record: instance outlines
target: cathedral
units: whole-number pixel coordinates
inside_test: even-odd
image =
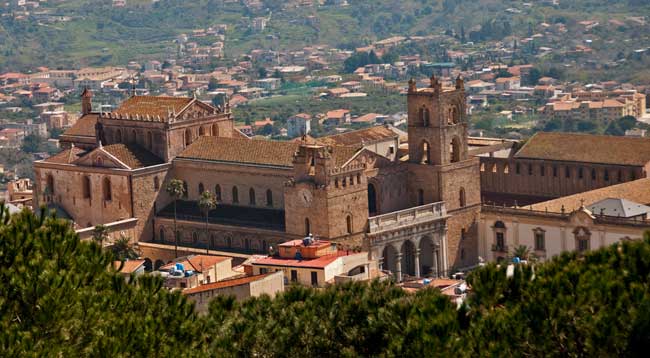
[[[469,137],[464,84],[460,78],[446,87],[434,76],[427,87],[419,88],[410,80],[407,93],[408,133],[389,126],[377,126],[320,138],[303,137],[293,141],[254,140],[235,129],[229,105],[215,107],[193,98],[131,96],[112,112],[92,112],[92,92],[82,93],[82,116],[60,139],[63,151],[35,164],[35,206],[44,205],[72,221],[81,238],[89,237],[97,224],[109,227],[111,240],[123,235],[142,245],[152,245],[175,253],[175,246],[224,252],[234,255],[266,254],[286,242],[310,236],[335,243],[342,248],[367,252],[370,260],[400,281],[416,277],[440,277],[476,266],[481,260],[496,261],[510,258],[522,244],[542,260],[569,250],[590,250],[623,240],[640,238],[650,225],[650,184],[646,175],[650,167],[650,139],[539,132],[523,144],[507,140]],[[218,206],[206,214],[197,203],[205,190],[214,194]],[[166,191],[167,186],[174,178],[183,182],[184,194],[175,201]]]
[[[236,130],[229,106],[213,107],[194,98],[135,96],[128,98],[114,112],[92,112],[92,93],[86,89],[82,95],[82,118],[61,137],[62,152],[35,164],[35,202],[57,210],[58,215],[71,219],[79,232],[89,232],[95,225],[104,224],[115,234],[127,235],[134,241],[205,248],[242,253],[267,253],[270,247],[310,235],[352,249],[361,249],[399,280],[404,276],[445,275],[454,270],[472,266],[477,263],[477,231],[480,208],[479,159],[469,155],[464,85],[461,79],[448,89],[433,77],[428,88],[418,88],[411,80],[408,92],[408,143],[402,143],[399,131],[384,125],[322,138],[303,138],[293,141],[252,140]],[[196,202],[204,191],[214,192],[218,205],[205,216]],[[185,192],[175,204],[165,189],[172,179],[182,180]]]

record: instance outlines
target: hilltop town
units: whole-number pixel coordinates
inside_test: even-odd
[[[373,14],[372,23],[360,19],[353,35],[342,37],[351,19],[368,10],[387,11],[391,4],[350,1],[199,1],[184,8],[195,21],[162,29],[153,24],[181,6],[171,1],[102,0],[94,7],[83,1],[12,1],[0,4],[0,35],[12,34],[0,42],[0,185],[10,226],[40,217],[39,226],[61,221],[66,240],[93,244],[106,271],[127,282],[145,285],[150,281],[191,305],[194,313],[207,316],[226,295],[241,303],[278,297],[299,287],[312,287],[316,292],[386,284],[413,298],[435,289],[451,307],[477,307],[472,295],[485,295],[480,286],[496,277],[481,274],[503,269],[503,280],[535,277],[534,266],[553,267],[561,260],[582,260],[592,253],[639,245],[650,226],[650,114],[648,110],[650,45],[645,4],[612,2],[609,17],[602,7],[562,1],[480,3],[496,18],[464,20],[477,3],[467,1],[403,2],[393,16]],[[38,50],[54,49],[64,33],[72,33],[64,53]],[[52,43],[34,41],[33,35],[50,36]],[[125,40],[141,21],[135,40]],[[460,16],[444,23],[442,14]],[[208,20],[200,11],[219,14]],[[111,15],[97,20],[99,10]]]

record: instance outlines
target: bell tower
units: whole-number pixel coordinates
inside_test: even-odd
[[[409,175],[410,198],[412,205],[421,205],[444,200],[449,210],[480,203],[480,184],[478,159],[469,157],[468,150],[468,128],[464,86],[464,82],[459,76],[452,87],[444,87],[436,77],[432,75],[429,87],[417,89],[415,81],[410,80],[407,99],[408,105]]]
[[[346,156],[347,149],[313,144],[301,144],[294,156],[293,165],[294,169],[293,178],[285,185],[285,215],[286,233],[303,237],[311,234],[318,238],[333,240],[338,242],[353,239],[359,241],[364,235],[368,217],[367,190],[367,180],[364,174],[365,164],[352,162],[342,166],[340,158]],[[339,154],[339,150],[346,151]]]
[[[430,87],[418,89],[414,81],[410,81],[407,99],[408,111],[409,158],[408,169],[408,185],[409,199],[412,206],[416,206],[443,201],[450,216],[447,220],[447,253],[451,267],[465,267],[475,264],[478,258],[477,247],[478,228],[477,224],[481,206],[479,158],[468,155],[468,124],[466,113],[464,82],[459,76],[450,87],[443,87],[437,78],[431,76]]]

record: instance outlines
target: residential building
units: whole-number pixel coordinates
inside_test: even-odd
[[[292,116],[287,119],[287,133],[288,137],[293,138],[309,134],[311,131],[311,122],[312,116],[305,113],[301,113],[296,115]]]

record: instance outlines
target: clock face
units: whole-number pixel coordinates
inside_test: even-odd
[[[299,192],[299,197],[301,201],[304,206],[308,207],[311,205],[312,199],[312,195],[310,191],[304,189]]]

